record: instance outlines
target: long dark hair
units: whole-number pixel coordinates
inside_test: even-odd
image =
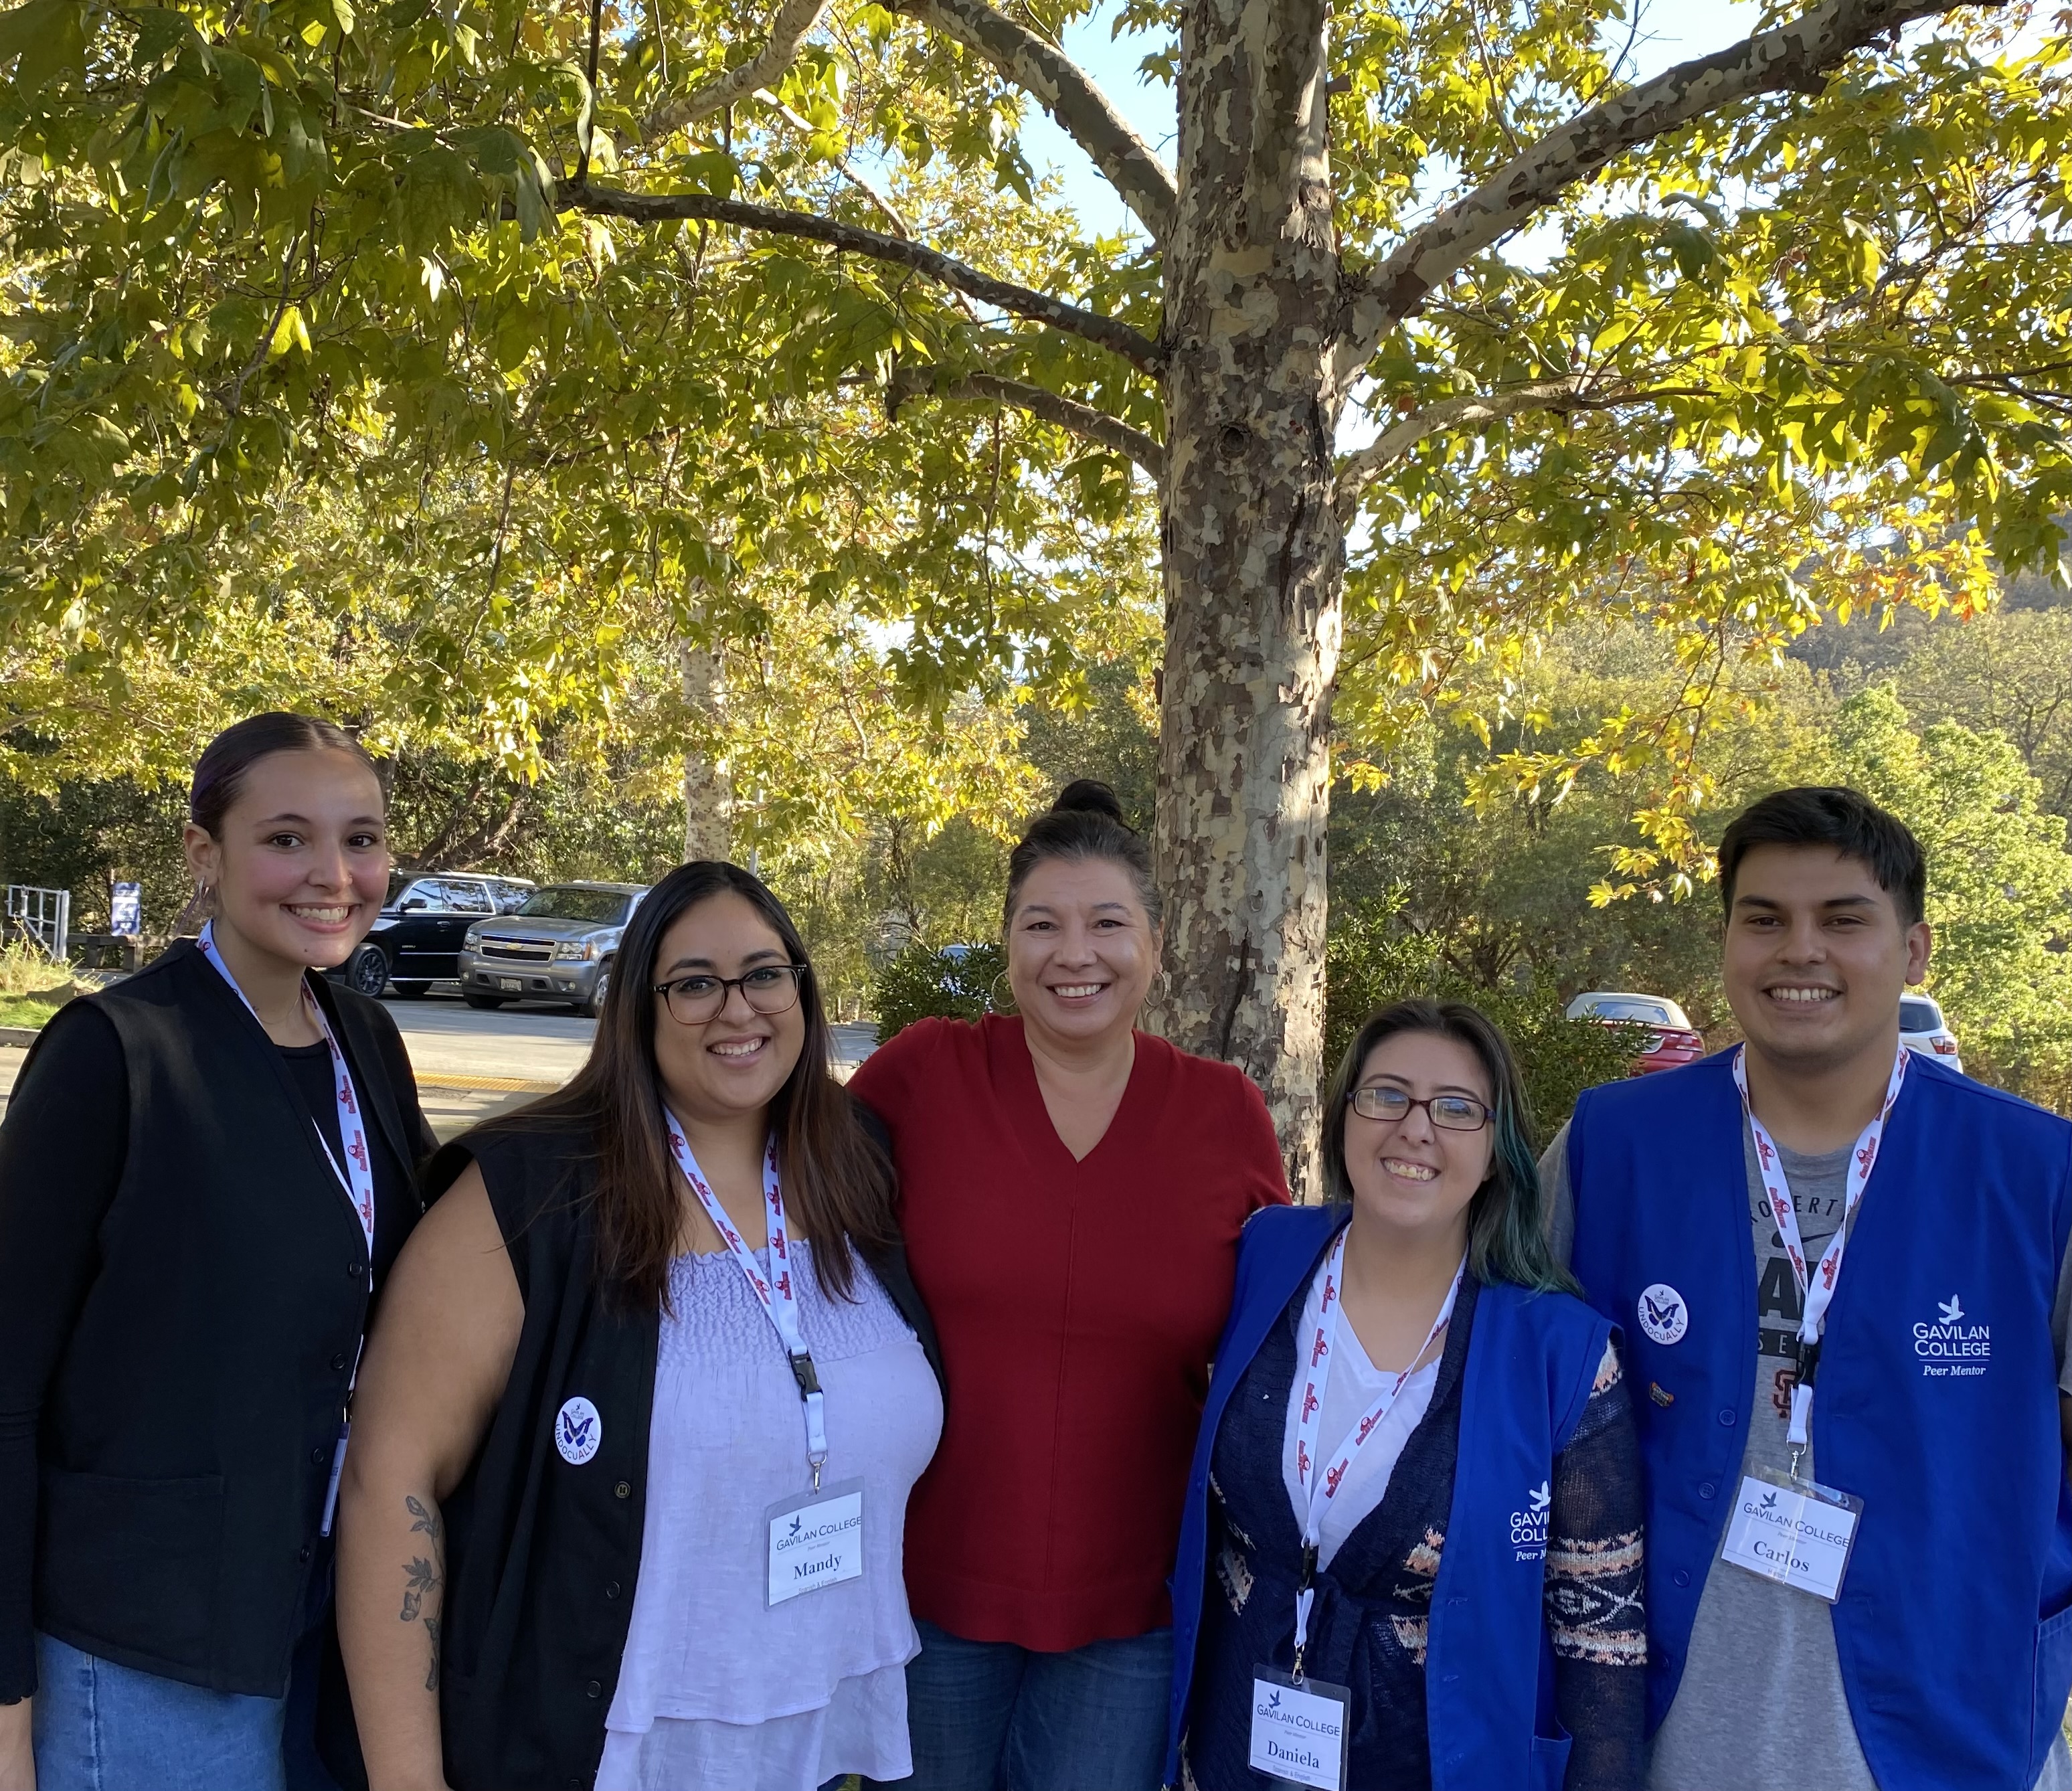
[[[1473,1052],[1486,1071],[1492,1092],[1493,1148],[1489,1172],[1469,1203],[1469,1265],[1478,1280],[1503,1280],[1539,1291],[1580,1292],[1575,1280],[1552,1255],[1544,1222],[1541,1185],[1529,1141],[1532,1132],[1529,1102],[1514,1054],[1502,1030],[1478,1008],[1465,1002],[1416,998],[1395,1003],[1371,1017],[1342,1059],[1326,1098],[1323,1155],[1327,1198],[1346,1202],[1354,1198],[1345,1154],[1346,1118],[1363,1066],[1371,1053],[1387,1038],[1405,1033],[1428,1033],[1453,1040]]]
[[[771,1104],[787,1218],[811,1243],[820,1283],[831,1295],[853,1297],[853,1247],[879,1249],[895,1241],[893,1168],[860,1119],[858,1104],[830,1073],[831,1033],[804,941],[782,903],[755,875],[731,863],[702,860],[674,869],[641,899],[622,939],[590,1058],[567,1086],[516,1115],[519,1125],[578,1121],[592,1136],[597,1169],[592,1193],[599,1286],[631,1310],[668,1306],[668,1270],[681,1226],[681,1178],[668,1147],[653,1041],[660,1001],[652,988],[662,937],[687,910],[729,892],[746,899],[777,934],[791,962],[808,966],[797,980],[805,1034],[799,1061]]]
[[[1108,784],[1082,778],[1066,785],[1049,809],[1033,820],[1010,855],[1003,912],[1003,923],[1011,926],[1019,891],[1036,867],[1046,861],[1099,860],[1114,863],[1129,873],[1153,930],[1158,929],[1162,916],[1162,898],[1155,880],[1150,850],[1143,837],[1125,823],[1120,800]]]
[[[225,815],[236,802],[253,766],[261,759],[281,752],[334,750],[355,756],[380,781],[373,759],[357,740],[333,722],[289,712],[266,712],[245,718],[220,733],[204,750],[194,767],[188,810],[192,823],[219,840]]]

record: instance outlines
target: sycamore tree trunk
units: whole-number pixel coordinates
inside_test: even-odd
[[[731,786],[726,760],[709,755],[693,739],[683,754],[683,791],[684,820],[684,862],[728,859],[731,853]],[[709,649],[686,642],[679,646],[681,685],[684,704],[694,718],[707,718],[713,725],[705,730],[709,737],[717,738],[726,696],[724,668],[717,655]]]
[[[1333,444],[1341,403],[1331,368],[1340,277],[1333,232],[1326,117],[1326,7],[1322,0],[1188,0],[1182,27],[1178,214],[1166,257],[1167,469],[1162,497],[1166,614],[1157,841],[1160,877],[1170,904],[1161,1027],[1180,1045],[1239,1063],[1266,1093],[1297,1198],[1314,1197],[1322,1038],[1330,699],[1341,639],[1343,543],[1333,497]]]

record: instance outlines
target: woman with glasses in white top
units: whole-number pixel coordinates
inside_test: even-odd
[[[518,1791],[574,1784],[606,1791],[705,1785],[743,1791],[808,1791],[853,1773],[894,1779],[909,1770],[904,1667],[918,1645],[902,1585],[906,1496],[935,1449],[944,1411],[930,1325],[904,1268],[886,1153],[828,1067],[829,1030],[804,943],[779,902],[748,872],[708,861],[680,868],[643,898],[627,930],[591,1058],[567,1090],[450,1146],[429,1177],[444,1192],[401,1262],[384,1321],[371,1340],[342,1510],[341,1634],[373,1791]]]

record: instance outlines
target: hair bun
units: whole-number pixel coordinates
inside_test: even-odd
[[[1109,785],[1098,779],[1079,778],[1067,784],[1059,793],[1050,807],[1053,813],[1083,812],[1103,815],[1127,825],[1118,796]]]

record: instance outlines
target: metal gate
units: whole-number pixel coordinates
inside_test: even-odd
[[[68,956],[71,894],[69,891],[12,885],[6,889],[6,918],[10,933],[35,942],[55,962],[64,962]]]

